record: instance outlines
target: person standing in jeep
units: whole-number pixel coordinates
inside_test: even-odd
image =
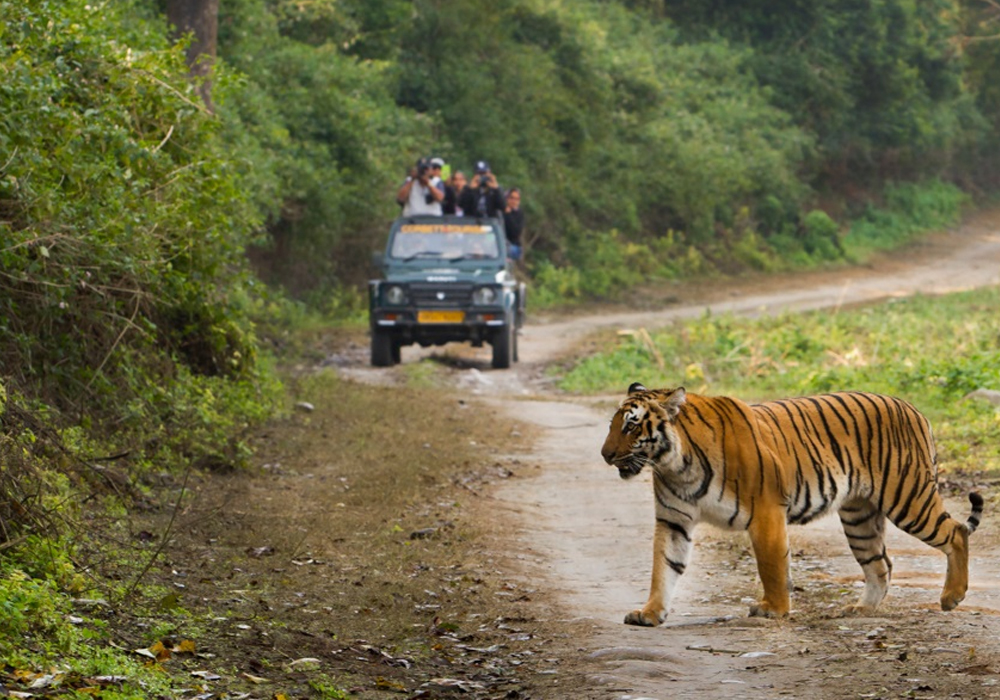
[[[519,187],[511,187],[506,196],[506,206],[503,214],[506,238],[508,243],[508,257],[518,263],[522,258],[522,236],[524,224],[524,218],[523,211],[520,206],[521,200],[521,192]]]
[[[498,184],[497,180],[486,161],[478,161],[475,165],[474,176],[468,185],[464,188],[459,200],[459,205],[466,216],[497,218],[502,218],[505,202],[503,193]]]
[[[430,161],[422,157],[411,170],[408,177],[398,191],[397,196],[397,203],[403,207],[402,216],[428,215],[442,216],[442,202],[444,198],[444,189],[439,178],[434,177]]]

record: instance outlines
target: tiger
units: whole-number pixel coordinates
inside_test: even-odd
[[[884,543],[886,520],[947,555],[947,571],[940,603],[942,610],[952,610],[964,599],[968,585],[968,539],[982,518],[983,500],[977,491],[969,494],[973,512],[963,525],[948,514],[937,488],[937,456],[929,421],[911,404],[894,397],[855,390],[750,404],[733,397],[690,394],[683,388],[650,390],[635,382],[613,416],[601,455],[625,480],[636,476],[648,465],[652,471],[656,518],[653,542],[653,568],[649,597],[644,606],[625,615],[626,625],[656,626],[664,622],[676,584],[688,565],[695,525],[703,521],[725,529],[748,531],[764,596],[750,607],[750,616],[785,617],[790,611],[790,552],[786,525],[807,523],[831,511],[838,514],[851,550],[863,570],[865,584],[859,600],[844,613],[872,614],[887,594],[892,568]]]

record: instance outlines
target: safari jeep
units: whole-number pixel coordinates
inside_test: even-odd
[[[498,219],[443,216],[415,216],[397,219],[392,225],[385,253],[381,258],[384,279],[369,282],[371,345],[371,365],[390,366],[400,361],[400,347],[409,345],[431,346],[465,340],[477,348],[488,342],[492,347],[492,367],[509,368],[517,359],[517,330],[523,322],[526,286],[515,279],[506,257],[506,242],[502,221]]]

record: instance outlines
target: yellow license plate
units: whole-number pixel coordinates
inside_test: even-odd
[[[464,320],[464,311],[418,311],[418,322],[425,324],[439,324],[462,323]]]

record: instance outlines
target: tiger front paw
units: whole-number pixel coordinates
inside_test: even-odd
[[[957,607],[959,603],[963,601],[965,597],[965,592],[956,592],[952,593],[946,592],[941,596],[940,603],[942,611],[950,611]]]
[[[755,604],[751,605],[749,612],[750,617],[780,618],[788,615],[789,609],[787,605],[783,606],[777,606],[766,601],[762,600]]]
[[[875,614],[876,606],[873,606],[860,603],[855,603],[844,607],[841,612],[844,617],[848,616],[869,617]]]
[[[648,611],[642,609],[640,610],[633,610],[626,615],[624,621],[625,624],[641,626],[654,627],[662,624],[665,620],[667,615],[665,610],[654,610]]]

